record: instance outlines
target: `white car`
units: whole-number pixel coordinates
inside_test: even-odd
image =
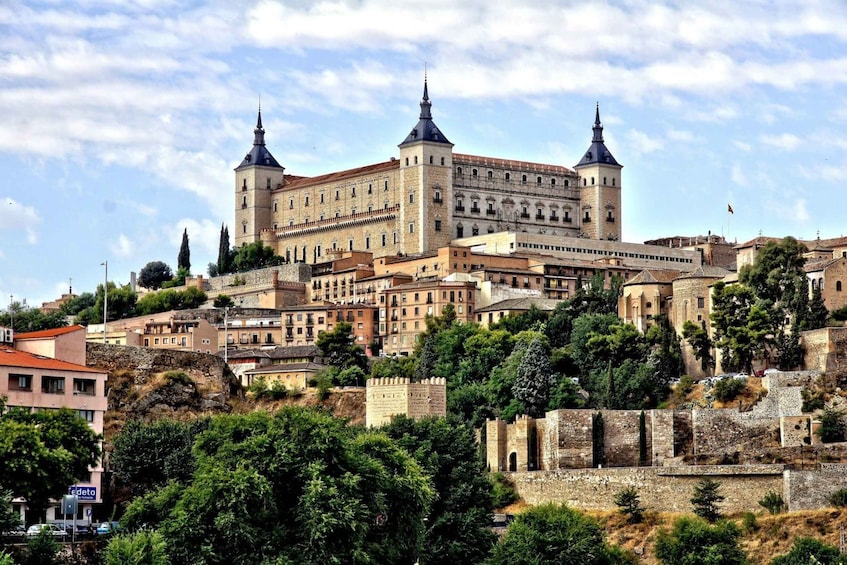
[[[45,530],[55,537],[64,537],[68,534],[63,528],[56,524],[50,523],[46,523],[44,524],[35,524],[29,527],[26,533],[27,537],[37,537]]]

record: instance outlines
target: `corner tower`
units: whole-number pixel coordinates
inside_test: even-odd
[[[271,154],[266,147],[264,137],[265,131],[262,126],[261,108],[259,108],[257,122],[254,132],[253,146],[235,170],[235,224],[233,228],[235,233],[234,244],[237,247],[260,240],[261,231],[272,227],[272,197],[273,191],[284,184],[284,169]]]
[[[441,132],[432,119],[427,82],[425,78],[419,121],[400,145],[400,158],[401,209],[400,213],[403,248],[404,253],[415,253],[433,250],[450,243],[453,222],[451,205],[453,201],[452,152],[453,145]]]
[[[622,166],[618,163],[604,144],[603,135],[603,127],[600,121],[598,102],[596,110],[592,143],[575,168],[579,175],[580,197],[580,230],[583,236],[591,239],[620,240],[622,232],[621,187],[621,174]]]

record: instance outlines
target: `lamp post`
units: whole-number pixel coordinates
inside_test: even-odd
[[[224,347],[225,349],[224,354],[224,358],[225,364],[228,364],[228,315],[229,307],[224,307],[224,317],[225,315],[224,324]]]
[[[107,260],[100,264],[105,267],[104,284],[104,295],[103,332],[103,343],[106,344],[107,342],[107,330],[108,286],[108,262]]]
[[[13,299],[13,294],[10,294],[9,312],[10,318],[10,327],[14,332],[14,320]]]

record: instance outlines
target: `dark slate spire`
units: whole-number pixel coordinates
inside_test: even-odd
[[[254,130],[254,145],[258,145],[265,146],[264,135],[265,132],[262,126],[261,111],[261,106],[259,106],[258,113],[257,124]]]
[[[283,168],[272,155],[265,146],[264,129],[262,123],[261,110],[261,106],[259,106],[257,122],[254,132],[254,137],[253,146],[236,169],[252,165],[276,168]]]
[[[576,166],[595,164],[599,163],[611,165],[621,166],[612,155],[604,143],[603,134],[603,128],[599,114],[599,101],[596,108],[595,119],[593,130],[593,136],[591,144],[589,148]]]
[[[449,140],[443,135],[432,120],[431,109],[431,104],[428,94],[428,87],[426,78],[425,77],[423,96],[420,106],[421,109],[418,123],[400,145],[423,141],[450,144]]]

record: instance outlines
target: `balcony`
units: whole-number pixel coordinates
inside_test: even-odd
[[[470,212],[474,214],[479,214],[481,213],[481,209],[477,207],[471,207]]]
[[[486,211],[486,215],[491,216],[495,216],[496,214],[496,210],[491,209],[487,209]]]
[[[313,326],[314,324],[314,320],[312,316],[307,316],[306,323],[307,326]]]
[[[562,219],[562,222],[565,223],[572,223],[572,219],[568,216],[564,216]]]
[[[520,217],[524,219],[528,219],[530,218],[530,214],[528,213],[522,213],[521,212]]]
[[[465,211],[465,207],[463,206],[456,206],[455,209],[456,212],[463,212]]]
[[[542,214],[536,214],[535,219],[538,220],[544,220],[545,218],[546,217]]]
[[[433,198],[433,202],[437,204],[441,204],[443,203],[443,199],[439,196],[434,196]]]
[[[557,222],[559,218],[555,215],[551,215],[550,217],[550,221],[553,222]]]

